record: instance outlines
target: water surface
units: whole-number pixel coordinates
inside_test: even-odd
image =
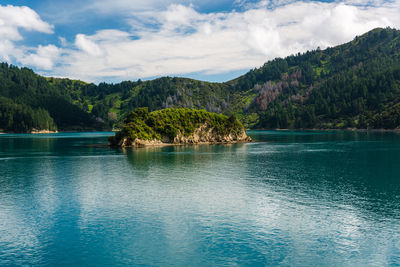
[[[0,135],[0,266],[28,265],[47,266],[73,265],[78,266],[124,266],[128,265],[179,266],[240,265],[269,266],[380,266],[400,264],[400,135],[392,133],[328,132],[269,132],[253,131],[249,133],[256,142],[248,144],[201,146],[183,146],[137,149],[110,149],[100,144],[106,144],[108,133],[51,134],[47,135]]]

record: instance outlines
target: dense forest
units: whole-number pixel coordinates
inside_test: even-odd
[[[319,50],[275,60],[266,64],[262,68],[251,71],[237,81],[238,85],[245,89],[249,86],[253,87],[258,93],[249,109],[258,113],[260,117],[257,127],[266,128],[378,128],[392,129],[400,127],[400,32],[392,29],[376,29],[362,36],[356,38],[351,42],[337,47],[324,50]]]
[[[262,67],[255,69],[236,79],[223,83],[213,83],[175,77],[164,77],[149,81],[126,81],[115,84],[101,83],[97,85],[76,80],[42,77],[25,68],[18,68],[4,63],[0,65],[0,129],[4,131],[25,132],[35,129],[82,130],[107,129],[119,126],[128,112],[138,107],[148,107],[150,111],[166,108],[193,108],[230,115],[234,114],[246,127],[270,129],[281,128],[377,128],[394,129],[400,127],[400,31],[388,28],[384,29],[378,28],[356,38],[348,43],[323,50],[319,49],[266,62]]]
[[[31,70],[27,68],[20,68],[3,63],[0,66],[0,130],[8,132],[30,132],[36,130],[68,130],[72,131],[77,130],[99,130],[107,128],[105,124],[86,112],[78,106],[74,104],[70,94],[55,86],[50,85],[47,79],[36,74]]]

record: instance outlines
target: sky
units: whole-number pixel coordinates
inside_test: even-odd
[[[400,29],[400,0],[328,0],[322,1],[302,0],[156,0],[14,0],[12,1],[0,1],[0,60],[14,65],[27,67],[44,76],[65,77],[91,82],[119,82],[125,80],[149,79],[162,76],[180,76],[209,81],[228,81],[277,57],[283,57],[300,52],[342,44],[376,27],[389,27]]]

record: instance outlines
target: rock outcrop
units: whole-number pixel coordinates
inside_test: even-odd
[[[33,134],[45,134],[58,133],[58,131],[46,130],[44,130],[32,129],[30,133]]]
[[[238,134],[234,134],[230,133],[225,135],[219,134],[214,131],[213,128],[208,128],[207,125],[203,125],[196,129],[191,135],[187,136],[184,135],[179,132],[172,141],[167,137],[162,138],[162,140],[155,139],[149,140],[142,140],[137,138],[133,140],[127,136],[123,137],[117,144],[111,143],[112,146],[125,147],[138,147],[153,146],[176,145],[199,144],[221,144],[240,143],[251,142],[252,140],[246,133],[244,129]]]

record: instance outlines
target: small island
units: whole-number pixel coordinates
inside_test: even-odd
[[[115,136],[109,138],[110,145],[116,147],[138,147],[164,145],[172,144],[176,145],[189,144],[225,144],[245,142],[251,142],[251,138],[246,135],[245,129],[241,122],[237,120],[234,115],[229,116],[208,112],[204,110],[200,110],[184,108],[169,108],[157,111],[149,112],[147,108],[137,108],[128,114],[120,131],[116,132]]]

